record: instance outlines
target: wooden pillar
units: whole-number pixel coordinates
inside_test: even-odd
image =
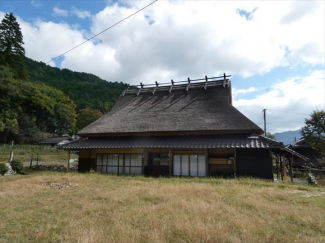
[[[70,168],[70,150],[68,150],[68,154],[67,167],[67,172],[69,172]]]
[[[282,157],[280,154],[280,169],[279,167],[281,174],[281,181],[283,181],[283,172],[282,168],[283,160],[282,162]]]
[[[236,148],[234,148],[234,178],[236,178],[236,173],[237,175],[236,170]]]
[[[293,167],[292,169],[293,165],[293,152],[292,155],[290,162],[290,169],[291,183],[293,183]]]
[[[172,151],[173,150],[169,149],[169,176],[172,176],[172,168],[173,162]]]
[[[276,167],[277,177],[277,181],[279,181],[279,157],[277,154],[276,161]]]
[[[282,180],[282,181],[286,181],[287,174],[286,171],[286,165],[285,161],[287,160],[285,160],[286,158],[284,153],[283,155],[282,170],[282,175],[283,173]]]
[[[270,168],[272,172],[272,178],[274,182],[274,176],[273,165],[273,161],[274,163],[273,158],[276,156],[273,156],[271,147],[269,150],[270,154],[271,162],[271,168]]]
[[[205,157],[206,171],[206,176],[208,176],[209,175],[210,177],[209,165],[208,160],[208,149],[205,149]]]

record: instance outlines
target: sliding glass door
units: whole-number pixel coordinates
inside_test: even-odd
[[[97,154],[97,172],[100,173],[116,174],[123,175],[139,175],[143,174],[142,170],[143,166],[143,155],[141,154]]]
[[[178,176],[206,176],[206,166],[205,155],[179,155],[175,154],[174,156],[173,154],[173,175]]]

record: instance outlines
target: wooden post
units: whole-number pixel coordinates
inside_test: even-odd
[[[206,91],[207,87],[208,77],[206,75],[205,78],[205,83],[204,88]]]
[[[173,79],[171,79],[171,83],[172,83],[169,89],[169,92],[170,94],[174,85],[174,83]]]
[[[279,158],[277,155],[276,160],[276,166],[277,178],[277,182],[279,179]]]
[[[7,163],[9,163],[13,160],[14,152],[12,150],[11,153],[9,155],[9,162]]]
[[[292,169],[293,165],[293,152],[292,155],[290,162],[290,169],[291,183],[293,183],[293,167]]]
[[[187,93],[190,87],[190,78],[188,78],[188,84],[186,90]]]
[[[67,167],[67,172],[69,172],[70,168],[70,150],[68,150],[68,154]]]
[[[283,169],[282,171],[283,164],[282,157],[280,154],[280,167],[279,165],[280,169],[279,167],[281,174],[281,181],[283,181]]]
[[[138,96],[143,88],[143,85],[141,81],[140,86],[142,87],[138,90],[137,95]]]
[[[141,175],[144,176],[144,154],[146,153],[142,153],[142,171]],[[145,150],[144,149],[144,151],[145,151]]]
[[[33,157],[33,155],[31,151],[30,158],[30,169],[32,167]]]
[[[208,160],[208,149],[205,149],[205,156],[206,170],[206,176],[208,176],[209,175],[210,177],[210,174]]]
[[[269,149],[271,161],[271,167],[273,182],[274,180],[273,165],[273,161],[274,163],[273,159],[274,157],[272,153],[272,149],[271,148]]]
[[[236,148],[234,148],[234,177],[235,179],[237,175],[235,174],[237,174],[236,171]]]
[[[286,162],[285,164],[286,158],[284,153],[283,155],[282,169],[283,173],[282,180],[285,181],[286,181],[287,177],[286,168]]]
[[[172,174],[172,163],[173,165],[172,151],[173,150],[169,149],[169,176],[173,175]]]
[[[13,148],[14,150],[13,145],[14,147],[14,141],[12,141],[11,144],[11,151],[9,156],[9,160],[8,163],[10,163],[13,159],[14,153]]]

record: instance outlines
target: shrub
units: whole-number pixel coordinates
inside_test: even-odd
[[[298,170],[293,170],[293,178],[301,178],[305,177],[305,173]]]
[[[23,169],[23,162],[22,162],[18,160],[12,160],[10,163],[11,166],[13,171],[17,172],[15,173],[20,173]]]
[[[312,173],[308,173],[308,179],[307,177],[308,184],[315,186],[317,186],[317,181],[315,177]]]
[[[0,174],[3,175],[9,170],[8,166],[6,164],[2,163],[0,163]]]

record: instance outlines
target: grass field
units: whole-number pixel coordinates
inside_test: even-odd
[[[35,172],[24,176],[20,175],[0,177],[0,242],[325,242],[325,188],[276,183],[253,179],[242,179],[232,180],[209,178],[156,178],[130,177],[90,174],[43,172]]]
[[[39,162],[39,164],[44,164],[53,163],[57,164],[66,163],[68,156],[67,151],[62,150],[55,147],[48,146],[32,145],[15,145],[12,147],[9,145],[0,145],[0,163],[8,162],[10,155],[11,151],[14,151],[14,160],[19,160],[23,162],[25,166],[29,165],[31,158],[31,154],[33,154],[33,163],[35,166],[37,159]],[[74,159],[78,158],[77,154],[71,153],[70,158]]]

